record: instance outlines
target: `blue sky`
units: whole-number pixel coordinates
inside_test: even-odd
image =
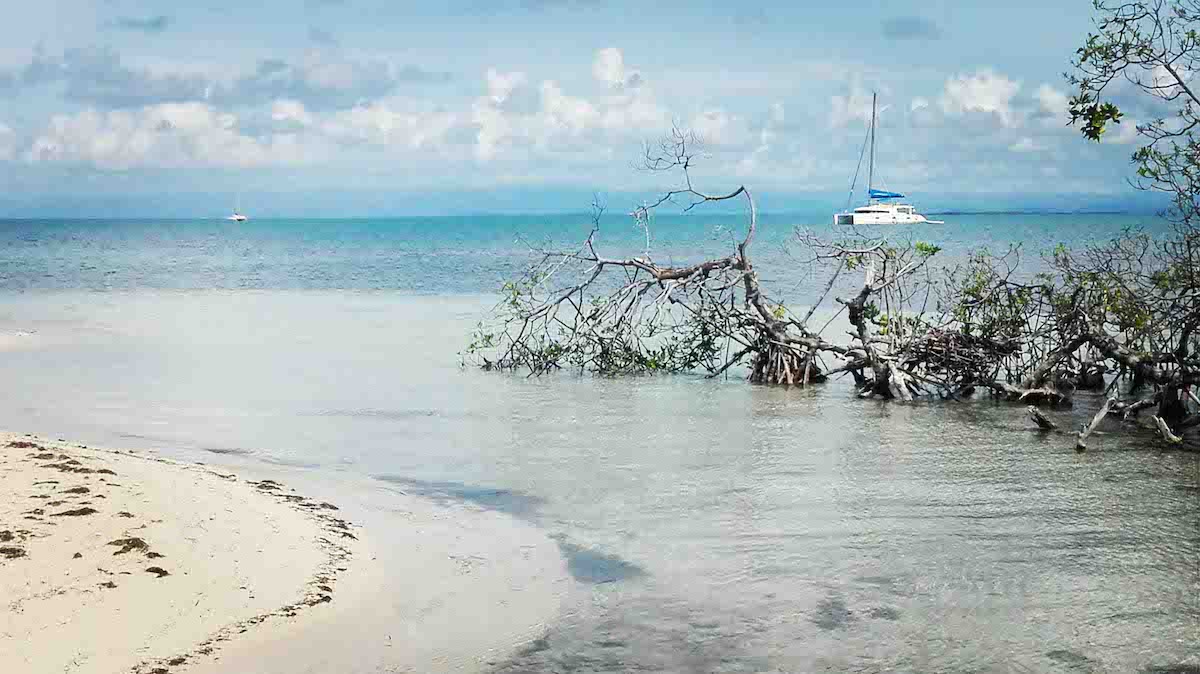
[[[1078,1],[810,3],[625,2],[618,0],[451,0],[440,4],[371,0],[290,0],[170,2],[163,0],[51,0],[11,7],[0,32],[0,204],[21,212],[64,202],[83,214],[105,203],[158,203],[162,195],[246,193],[248,210],[302,210],[305,196],[352,204],[344,195],[404,193],[406,208],[453,209],[456,194],[493,194],[509,189],[554,203],[590,190],[632,194],[662,186],[662,178],[632,170],[641,142],[661,136],[675,122],[701,133],[709,156],[697,174],[713,190],[740,182],[780,196],[844,194],[858,158],[873,89],[880,94],[879,171],[884,186],[945,202],[949,195],[1024,195],[1092,193],[1111,199],[1128,193],[1129,157],[1136,140],[1129,120],[1102,145],[1089,144],[1064,123],[1067,86],[1061,75],[1089,27],[1090,3]]]

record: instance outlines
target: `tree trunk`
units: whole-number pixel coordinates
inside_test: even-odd
[[[760,345],[751,362],[749,381],[758,384],[794,385],[798,386],[825,381],[826,377],[815,361],[812,350],[802,351],[796,348],[782,345],[781,340],[774,339],[769,335],[763,335]]]
[[[1171,429],[1178,429],[1188,415],[1187,406],[1181,398],[1181,388],[1173,386],[1162,388],[1159,403],[1157,417],[1162,419]]]

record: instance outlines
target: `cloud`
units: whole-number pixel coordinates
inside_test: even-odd
[[[1035,98],[1038,103],[1037,115],[1051,121],[1061,124],[1066,124],[1068,120],[1068,96],[1064,93],[1047,84],[1041,84],[1035,93]]]
[[[872,114],[872,95],[857,82],[853,82],[845,95],[835,95],[830,98],[829,115],[829,126],[836,129],[844,127],[855,121],[860,121],[867,125],[870,121]],[[890,106],[883,106],[879,112],[881,112]]]
[[[634,135],[650,131],[661,132],[669,122],[670,115],[656,100],[639,76],[635,84],[626,69],[620,49],[608,48],[596,52],[592,70],[593,77],[606,86],[602,95],[590,98],[567,94],[556,81],[546,80],[537,86],[522,72],[505,73],[490,68],[486,77],[486,93],[472,103],[471,118],[475,139],[475,156],[480,162],[541,154],[589,154],[599,156],[610,152],[614,143],[631,142]]]
[[[149,17],[119,17],[112,22],[112,26],[119,29],[154,34],[160,33],[166,30],[171,22],[170,18],[164,15],[157,15]]]
[[[748,119],[744,116],[719,107],[703,109],[690,119],[687,126],[700,137],[707,149],[734,149],[743,150],[753,144],[757,139]]]
[[[936,40],[942,38],[943,32],[939,26],[931,20],[917,16],[900,16],[887,19],[882,24],[883,35],[889,39],[898,40]]]
[[[597,51],[593,61],[592,71],[595,79],[607,85],[613,89],[634,89],[645,84],[644,78],[636,71],[627,73],[624,63],[623,53],[619,48],[609,47]]]
[[[1011,102],[1020,87],[1020,83],[1009,79],[989,69],[984,69],[970,75],[960,75],[949,78],[946,82],[940,102],[943,111],[949,115],[963,115],[973,113],[982,113],[994,115],[1005,127],[1016,126],[1020,121],[1013,113]]]
[[[782,104],[777,102],[770,106],[767,117],[758,133],[758,145],[736,164],[735,172],[740,176],[752,175],[759,167],[760,162],[772,152],[779,134],[778,129],[786,120],[785,108]]]
[[[303,104],[297,101],[287,100],[278,100],[273,103],[271,109],[271,119],[276,122],[293,123],[301,127],[307,127],[313,124],[313,118]]]
[[[247,104],[263,100],[288,99],[302,101],[309,105],[327,107],[341,107],[353,105],[365,99],[379,98],[388,94],[395,88],[396,83],[387,64],[382,62],[360,62],[326,58],[324,54],[309,54],[301,63],[290,63],[281,59],[264,59],[259,62],[254,72],[239,78],[226,90],[221,92],[220,98],[231,103]]]
[[[402,84],[426,83],[431,84],[447,82],[451,79],[450,73],[429,71],[414,65],[407,65],[397,68],[384,61],[357,61],[322,51],[312,51],[299,62],[292,63],[278,59],[261,60],[254,71],[235,80],[229,87],[217,90],[216,99],[239,105],[282,99],[302,101],[310,107],[330,109],[354,106],[367,101],[376,100],[391,94]]]
[[[572,93],[553,80],[532,81],[525,73],[488,69],[483,78],[483,92],[466,106],[441,107],[422,97],[378,96],[401,78],[424,76],[389,68],[365,68],[320,60],[301,66],[279,61],[260,62],[252,79],[241,78],[206,101],[159,103],[133,108],[104,110],[90,107],[78,113],[55,116],[20,153],[28,162],[79,164],[103,169],[244,166],[309,163],[321,160],[407,157],[415,161],[501,162],[514,166],[529,166],[536,161],[590,165],[612,160],[614,148],[633,148],[644,135],[657,135],[669,126],[671,114],[656,101],[649,87],[585,87],[582,94]],[[708,109],[694,117],[698,127],[713,143],[734,147],[754,139],[743,117],[720,109]],[[257,107],[234,106],[248,99],[264,101]],[[330,100],[354,100],[351,104],[331,106]],[[628,81],[623,64],[614,71]]]
[[[17,140],[16,133],[4,123],[0,122],[0,161],[6,161],[11,160],[16,156],[17,150]]]
[[[609,47],[592,52],[582,66],[544,78],[498,64],[476,75],[474,95],[459,97],[405,87],[406,83],[439,82],[450,76],[337,50],[313,50],[298,58],[262,61],[222,79],[151,70],[122,63],[111,50],[76,51],[59,58],[40,53],[25,68],[8,71],[14,87],[53,83],[85,109],[30,125],[28,113],[6,120],[19,129],[0,132],[0,159],[97,167],[102,170],[222,167],[308,166],[333,180],[348,167],[403,171],[460,185],[469,178],[481,185],[510,181],[576,181],[608,188],[634,180],[628,167],[641,141],[661,137],[675,119],[701,134],[711,155],[693,174],[700,181],[741,179],[758,189],[824,190],[845,188],[859,158],[863,127],[871,115],[871,82],[882,86],[878,174],[901,191],[978,185],[1040,187],[1042,166],[1059,171],[1064,183],[1102,172],[1099,160],[1128,154],[1122,143],[1136,141],[1132,117],[1100,145],[1080,143],[1076,132],[1053,120],[1062,113],[1064,94],[1050,85],[1027,88],[1000,72],[987,69],[956,74],[933,84],[906,86],[904,98],[887,92],[886,73],[870,73],[813,83],[811,90],[792,96],[717,96],[699,84],[684,88],[695,95],[680,96],[675,75],[644,79],[622,49]],[[136,96],[114,94],[123,87],[144,87]]]
[[[404,110],[382,102],[337,112],[319,127],[321,133],[338,143],[352,145],[367,145],[405,150],[424,150],[435,151],[442,147],[447,137],[461,120],[455,113]]]
[[[120,170],[137,167],[177,168],[203,166],[246,167],[298,161],[301,156],[286,136],[264,142],[239,133],[236,117],[202,103],[171,103],[148,106],[136,111],[118,110],[103,112],[90,108],[72,115],[55,115],[45,129],[35,137],[24,157],[30,163],[51,162],[78,163],[110,170]]]
[[[357,60],[346,57],[336,50],[311,50],[296,62],[273,59],[260,60],[251,72],[222,81],[201,74],[163,73],[125,65],[119,53],[109,46],[66,49],[60,58],[38,49],[28,64],[18,72],[0,73],[0,84],[31,87],[61,85],[63,98],[69,101],[111,109],[134,108],[153,104],[202,101],[238,106],[260,105],[279,99],[298,100],[313,108],[343,108],[384,97],[406,85],[446,83],[452,79],[451,73],[428,70],[412,64],[398,66],[382,60]]]
[[[188,101],[202,99],[209,83],[206,78],[198,75],[180,74],[158,74],[145,69],[130,68],[124,65],[119,54],[106,46],[66,49],[61,57],[53,57],[39,49],[21,74],[21,83],[27,86],[64,84],[63,97],[70,101],[113,108],[134,107],[159,103]]]
[[[1142,137],[1139,133],[1137,127],[1139,123],[1137,119],[1130,117],[1123,117],[1118,124],[1115,124],[1102,138],[1102,142],[1120,145],[1126,145],[1135,143],[1141,141]]]

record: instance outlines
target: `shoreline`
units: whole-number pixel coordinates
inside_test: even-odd
[[[410,495],[321,480],[311,473],[181,462],[143,451],[103,449],[27,435],[0,432],[0,570],[0,591],[7,609],[0,619],[0,639],[17,647],[0,649],[0,671],[165,674],[239,671],[272,672],[478,671],[544,634],[565,593],[565,566],[554,543],[533,527],[466,506],[437,505]]]

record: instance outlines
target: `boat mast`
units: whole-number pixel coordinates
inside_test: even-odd
[[[872,112],[870,132],[870,154],[868,178],[868,202],[870,199],[870,194],[873,187],[873,169],[875,150],[876,107],[876,92],[872,93]]]

